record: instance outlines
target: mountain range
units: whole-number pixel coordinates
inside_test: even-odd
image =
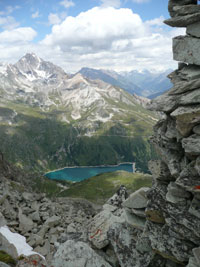
[[[130,94],[122,89],[100,80],[91,80],[78,73],[72,76],[68,75],[65,71],[51,63],[43,60],[34,54],[28,53],[15,64],[0,64],[0,149],[10,161],[22,168],[26,167],[36,170],[49,170],[71,165],[91,165],[116,164],[120,162],[135,161],[139,169],[147,171],[147,162],[155,153],[148,141],[152,131],[152,127],[157,119],[155,114],[143,108],[144,99]]]
[[[147,70],[141,71],[140,72],[135,70],[129,71],[118,72],[109,70],[99,69],[86,68],[82,68],[78,73],[80,73],[87,78],[95,80],[96,79],[102,80],[115,86],[122,88],[131,94],[134,94],[152,99],[160,95],[165,91],[169,89],[172,85],[170,81],[166,76],[173,70],[169,69],[163,72],[153,73]]]

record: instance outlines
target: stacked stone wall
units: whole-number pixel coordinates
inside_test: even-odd
[[[173,85],[171,89],[163,95],[152,101],[151,108],[164,114],[164,119],[160,120],[154,128],[154,135],[152,139],[162,160],[150,162],[149,167],[154,177],[154,185],[148,193],[148,202],[146,213],[151,214],[157,212],[163,221],[157,222],[153,221],[151,215],[148,219],[145,228],[151,242],[152,249],[154,250],[164,258],[167,258],[179,266],[195,267],[200,266],[200,7],[195,0],[169,0],[169,12],[172,17],[164,22],[173,27],[186,27],[186,35],[182,36],[178,36],[173,39],[173,56],[175,60],[179,61],[178,69],[169,75]]]

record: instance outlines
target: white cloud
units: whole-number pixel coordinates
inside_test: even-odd
[[[36,31],[29,27],[20,27],[22,28],[18,28],[11,30],[6,30],[0,33],[0,44],[10,44],[25,43],[33,40],[36,35],[37,35]]]
[[[14,17],[10,16],[5,16],[3,17],[4,16],[0,17],[0,27],[4,29],[5,30],[10,30],[15,28],[19,26],[19,24],[15,19]]]
[[[59,4],[63,6],[67,9],[67,8],[75,6],[75,3],[73,1],[69,0],[64,0],[59,3]]]
[[[59,24],[61,21],[61,19],[60,19],[58,14],[56,13],[50,13],[48,17],[48,20],[50,25]]]
[[[121,1],[119,0],[99,0],[101,1],[101,5],[104,7],[111,7],[109,6],[113,7],[118,8],[121,6]]]
[[[62,51],[73,51],[77,53],[95,53],[104,50],[111,49],[115,41],[122,40],[130,40],[136,38],[145,34],[145,28],[143,25],[142,21],[138,15],[133,13],[130,9],[115,9],[111,7],[105,8],[100,7],[96,7],[88,11],[80,13],[77,17],[68,17],[59,25],[53,26],[51,34],[46,36],[42,43],[48,45],[55,45],[59,46]]]
[[[41,17],[40,16],[39,11],[34,12],[36,13],[32,13],[31,17],[33,18],[33,19]]]
[[[159,16],[161,17],[150,20],[146,21],[146,24],[150,26],[154,26],[152,25],[156,26],[154,25],[158,26],[162,26],[163,25],[164,17],[163,16]]]
[[[119,70],[127,70],[136,69],[140,70],[146,68],[150,70],[162,70],[176,67],[176,63],[172,59],[172,37],[184,33],[184,29],[173,29],[162,26],[162,17],[149,21],[143,22],[139,15],[135,14],[129,9],[116,9],[112,7],[104,7],[100,6],[81,13],[75,17],[68,17],[62,22],[53,20],[58,25],[53,25],[51,33],[44,38],[39,44],[31,42],[36,34],[30,27],[27,31],[23,28],[19,28],[18,31],[4,31],[4,34],[0,33],[0,50],[5,52],[1,54],[1,60],[11,62],[16,61],[27,52],[33,51],[41,57],[62,67],[67,71],[71,72],[79,70],[81,67],[86,66],[94,68],[103,68]]]

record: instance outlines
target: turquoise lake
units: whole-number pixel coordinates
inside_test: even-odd
[[[59,170],[47,173],[44,175],[50,179],[61,180],[66,180],[70,181],[77,182],[87,179],[91,177],[102,173],[118,171],[119,170],[123,170],[129,172],[133,172],[133,167],[132,163],[123,163],[125,164],[120,164],[115,166],[111,166],[83,167],[69,167]]]

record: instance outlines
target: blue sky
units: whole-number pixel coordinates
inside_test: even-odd
[[[27,52],[34,52],[44,59],[59,65],[69,72],[73,72],[83,67],[103,68],[119,70],[125,70],[137,69],[162,70],[176,66],[172,59],[171,46],[171,38],[184,32],[182,29],[172,29],[162,24],[162,20],[169,17],[167,9],[168,1],[164,0],[64,0],[57,1],[55,0],[0,0],[0,61],[9,62],[14,63]]]

